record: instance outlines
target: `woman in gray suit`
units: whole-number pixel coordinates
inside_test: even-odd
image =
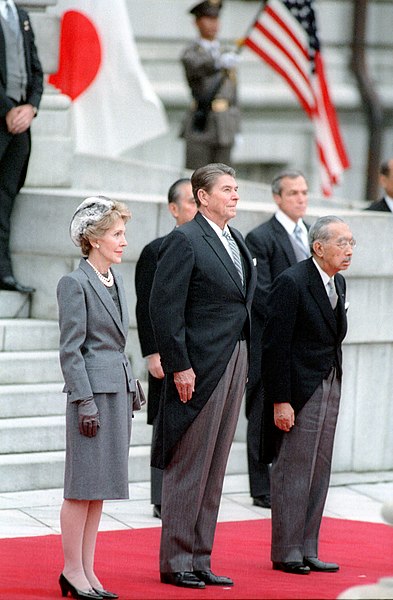
[[[131,394],[135,386],[125,349],[128,326],[128,313],[124,288],[120,275],[111,271],[111,265],[121,263],[123,251],[126,246],[125,225],[131,214],[124,204],[100,196],[88,198],[82,202],[73,215],[70,226],[70,235],[73,242],[81,248],[83,256],[77,269],[60,280],[57,288],[60,334],[60,361],[65,383],[64,390],[67,394],[66,425],[66,454],[64,499],[60,516],[64,557],[64,568],[59,580],[63,597],[70,593],[73,598],[118,598],[116,594],[106,591],[94,572],[94,557],[96,540],[104,499],[128,499],[128,457],[132,418]]]

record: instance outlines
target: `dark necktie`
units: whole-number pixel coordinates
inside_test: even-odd
[[[243,286],[244,282],[243,270],[240,253],[237,245],[235,241],[232,237],[230,233],[226,231],[223,231],[223,236],[227,239],[229,246],[232,260],[239,274]]]

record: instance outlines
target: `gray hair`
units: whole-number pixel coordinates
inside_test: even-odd
[[[281,195],[282,187],[281,183],[283,178],[295,179],[299,177],[303,177],[306,181],[305,175],[299,170],[293,169],[287,169],[279,172],[273,179],[271,183],[271,189],[273,194]]]
[[[311,252],[313,255],[313,243],[316,241],[327,242],[331,237],[331,233],[329,230],[329,225],[332,223],[346,223],[343,219],[333,215],[321,217],[310,227],[308,234],[309,243]]]
[[[223,175],[229,175],[235,178],[236,174],[234,169],[222,163],[212,163],[199,168],[192,174],[191,179],[192,188],[195,201],[198,207],[200,206],[200,201],[198,197],[198,190],[202,189],[209,193],[218,178]]]

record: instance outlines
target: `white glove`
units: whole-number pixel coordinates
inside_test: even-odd
[[[218,61],[218,65],[220,68],[229,69],[235,68],[238,64],[240,59],[239,55],[234,52],[225,52],[219,57]]]

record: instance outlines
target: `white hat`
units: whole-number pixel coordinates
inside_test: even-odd
[[[74,213],[70,223],[69,231],[71,239],[76,246],[81,246],[81,239],[89,226],[101,220],[102,216],[114,207],[114,202],[105,196],[94,196],[87,198],[79,205]]]

